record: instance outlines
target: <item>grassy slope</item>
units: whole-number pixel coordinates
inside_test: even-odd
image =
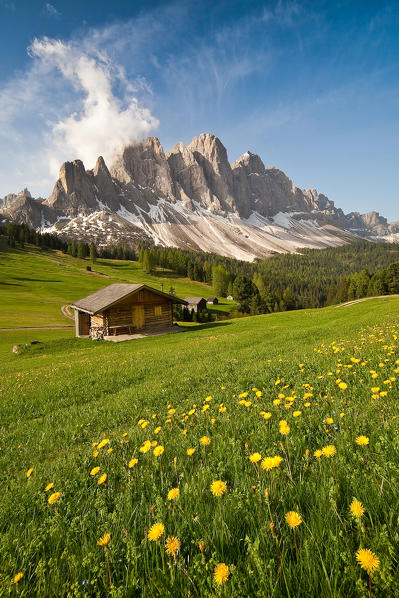
[[[354,553],[360,545],[374,549],[381,557],[382,573],[372,578],[374,596],[399,595],[397,556],[399,548],[398,417],[395,372],[398,298],[385,298],[347,307],[274,314],[202,326],[179,334],[119,344],[75,340],[69,331],[40,332],[34,336],[46,342],[19,357],[9,353],[13,341],[33,338],[28,332],[3,333],[0,344],[2,368],[0,415],[0,473],[5,487],[0,500],[0,557],[3,564],[0,579],[5,594],[10,588],[10,576],[21,570],[25,576],[19,587],[22,595],[64,596],[72,585],[77,595],[103,595],[108,584],[102,551],[95,545],[100,534],[110,531],[112,574],[117,596],[195,595],[193,582],[200,596],[213,596],[212,569],[221,560],[233,567],[225,596],[285,596],[365,596],[367,580],[355,563]],[[265,455],[282,454],[277,421],[287,419],[292,429],[287,441],[292,477],[287,463],[273,475],[262,472],[260,482],[246,455],[245,443]],[[163,549],[144,541],[144,529],[157,520],[165,522],[167,533],[179,536],[183,545],[177,567],[160,566]],[[298,507],[306,522],[298,530],[300,558],[294,557],[293,538],[284,521],[284,513]],[[200,407],[208,394],[213,396],[210,410],[201,415],[200,408],[186,423],[175,415],[171,424],[165,423],[167,404],[186,414],[193,403]],[[217,502],[208,491],[212,479],[225,479],[229,488],[222,502],[226,529],[223,534]],[[335,444],[338,494],[330,462],[314,460],[312,451],[327,444]],[[141,455],[137,449],[147,437],[165,445],[161,471],[153,455]],[[354,495],[366,505],[363,530],[348,517],[348,506]],[[270,517],[264,497],[265,486],[271,487],[271,509],[284,565],[281,573],[275,542],[269,531]],[[288,384],[283,393],[297,396],[295,407],[303,412],[297,420],[286,407],[273,405],[273,399]],[[63,494],[58,514],[47,505],[43,488],[51,480]],[[115,452],[93,459],[91,444],[107,435]],[[182,495],[175,512],[166,499],[166,492],[178,482]],[[97,464],[110,476],[105,486],[98,486],[88,473]],[[206,459],[199,449],[198,439],[205,433],[212,438]],[[370,436],[370,446],[360,451],[353,442],[358,433]],[[245,390],[253,399],[249,409],[240,405],[234,395]],[[387,398],[370,399],[374,384],[389,392]],[[311,408],[304,408],[304,384],[312,385]],[[126,466],[132,455],[139,458],[138,470],[132,473]],[[348,391],[338,391],[336,376],[348,380]],[[254,403],[252,386],[262,389],[263,397]],[[339,429],[324,426],[326,416],[333,417]],[[184,453],[189,445],[198,449],[191,461]],[[197,549],[198,540],[205,539],[207,548],[203,556]],[[267,425],[258,410],[268,410],[273,414]],[[351,365],[350,357],[356,355],[367,365]],[[137,425],[139,418],[149,418],[146,430]],[[33,466],[33,476],[27,481],[24,471]],[[337,354],[329,344],[343,341]],[[220,401],[228,407],[225,415],[219,412]],[[158,424],[164,428],[157,437],[153,431]],[[371,369],[378,371],[379,379],[371,379]],[[124,432],[129,445],[119,444]],[[177,456],[177,472],[172,463]]]
[[[34,247],[28,247],[24,250],[8,248],[4,237],[0,237],[0,286],[1,292],[0,315],[0,328],[9,327],[65,325],[71,323],[60,313],[60,307],[112,283],[121,282],[142,282],[161,290],[162,282],[166,293],[172,285],[175,289],[178,297],[192,296],[207,296],[214,294],[211,286],[186,279],[168,271],[161,271],[155,276],[145,275],[137,262],[118,260],[98,260],[93,267],[94,273],[87,272],[86,267],[91,262],[73,258],[58,251],[42,251]],[[220,306],[209,306],[211,310],[217,312],[230,311],[235,304],[222,298]]]

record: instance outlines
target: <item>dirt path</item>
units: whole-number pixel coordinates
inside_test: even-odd
[[[392,297],[398,297],[399,295],[397,294],[391,294],[393,295],[388,295],[369,297],[361,298],[359,299],[350,301],[336,306],[337,308],[346,307],[358,303],[372,299],[386,299]]]
[[[74,315],[70,312],[70,306],[68,305],[64,305],[62,306],[61,307],[61,311],[64,316],[68,318],[73,320],[74,319]]]

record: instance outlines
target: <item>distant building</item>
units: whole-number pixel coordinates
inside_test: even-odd
[[[187,297],[183,300],[188,304],[187,307],[190,311],[192,310],[197,313],[202,312],[207,310],[207,302],[205,298],[201,297]]]
[[[207,299],[207,304],[216,305],[218,305],[218,299],[215,297],[211,297]]]
[[[75,302],[71,306],[75,312],[75,321],[76,337],[89,336],[93,338],[102,338],[106,336],[116,336],[122,334],[129,334],[146,329],[154,331],[171,327],[173,323],[172,305],[176,303],[186,305],[185,301],[174,296],[162,292],[143,284],[111,284]]]
[[[234,297],[232,295],[228,295],[227,298],[229,300],[234,300]]]

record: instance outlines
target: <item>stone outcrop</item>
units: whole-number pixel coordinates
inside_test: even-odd
[[[157,137],[149,137],[125,148],[109,167],[100,155],[93,170],[86,170],[80,159],[64,163],[49,199],[34,199],[26,188],[18,194],[8,194],[0,203],[0,219],[24,223],[32,227],[103,244],[123,241],[136,243],[140,240],[193,249],[201,249],[248,259],[266,256],[275,251],[294,251],[298,247],[321,247],[350,241],[354,235],[374,240],[381,239],[393,240],[399,233],[399,222],[390,224],[376,212],[362,214],[353,212],[347,215],[325,196],[314,189],[304,190],[297,188],[285,173],[274,167],[266,167],[259,155],[247,151],[230,165],[226,149],[216,136],[202,133],[187,146],[180,141],[166,155]]]

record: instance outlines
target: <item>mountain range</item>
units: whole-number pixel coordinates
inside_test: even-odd
[[[101,155],[92,170],[86,170],[81,160],[66,162],[61,166],[58,179],[49,198],[33,198],[27,188],[17,194],[11,193],[0,200],[0,220],[27,224],[37,230],[95,243],[99,248],[123,241],[135,248],[139,242],[153,243],[193,250],[202,250],[249,261],[266,258],[276,252],[293,252],[302,247],[317,248],[341,245],[361,237],[373,241],[399,241],[399,222],[390,223],[377,212],[346,214],[324,195],[314,189],[304,190],[297,188],[286,174],[273,166],[266,167],[259,156],[248,151],[230,165],[226,149],[218,138],[211,134],[200,134],[187,146],[179,142],[165,155],[158,138],[150,137],[126,147],[115,159],[109,169]]]

